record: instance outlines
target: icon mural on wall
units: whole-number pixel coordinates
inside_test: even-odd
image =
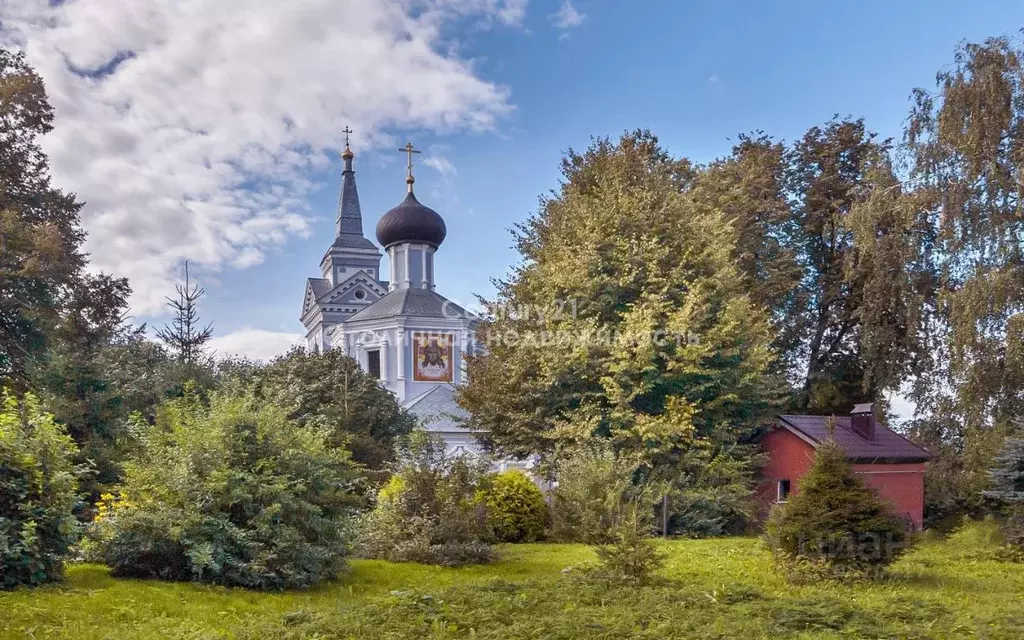
[[[453,382],[453,334],[447,333],[437,333],[415,332],[413,336],[413,348],[414,358],[413,377],[414,381],[429,382]]]

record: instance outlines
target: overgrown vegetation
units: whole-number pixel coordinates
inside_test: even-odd
[[[513,543],[526,542],[536,542],[544,536],[549,514],[544,495],[537,485],[523,471],[511,470],[496,474],[487,479],[483,497],[487,510],[488,522],[496,541]]]
[[[261,589],[303,588],[337,576],[344,567],[357,499],[353,496],[357,475],[346,450],[330,447],[324,434],[295,425],[280,408],[245,395],[211,394],[208,406],[191,390],[183,397],[160,405],[155,425],[137,424],[138,450],[126,467],[125,481],[118,489],[119,499],[103,509],[89,531],[99,553],[117,576],[188,580]]]
[[[906,551],[910,541],[905,525],[894,516],[888,506],[852,472],[852,468],[841,448],[833,441],[827,441],[818,448],[811,468],[800,481],[799,492],[789,498],[788,502],[774,508],[767,525],[766,540],[784,570],[794,579],[880,577],[884,569]]]
[[[75,465],[76,447],[63,428],[54,422],[53,416],[44,412],[35,396],[27,394],[20,400],[5,389],[0,394],[0,590],[23,585],[33,586],[61,579],[68,549],[78,540],[80,528],[73,512],[79,501],[78,481],[85,471]]]
[[[487,462],[463,456],[452,457],[446,454],[443,442],[427,432],[416,432],[409,437],[401,452],[399,465],[389,483],[379,492],[375,508],[363,518],[357,548],[358,553],[364,557],[384,559],[397,562],[416,562],[449,566],[491,562],[494,558],[484,490],[487,476]]]

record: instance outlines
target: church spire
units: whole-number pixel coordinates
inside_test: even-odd
[[[354,176],[353,163],[354,154],[351,150],[349,142],[349,136],[353,131],[347,126],[343,131],[346,137],[346,146],[342,155],[344,166],[341,194],[339,200],[337,219],[337,235],[354,235],[359,236],[363,235],[360,204]]]

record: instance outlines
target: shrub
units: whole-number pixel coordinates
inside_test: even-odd
[[[785,570],[795,579],[821,577],[833,578],[852,577],[876,577],[907,548],[909,537],[899,519],[893,515],[889,507],[856,477],[844,453],[834,441],[829,441],[818,447],[812,467],[801,480],[798,493],[790,497],[789,502],[774,509],[769,519],[766,534],[766,541]]]
[[[489,524],[497,541],[514,543],[523,542],[534,542],[543,536],[548,517],[548,508],[542,492],[533,481],[522,472],[517,470],[511,470],[494,475],[483,497],[487,507]]]
[[[0,588],[9,589],[22,585],[33,586],[62,578],[64,556],[78,538],[80,527],[72,512],[79,503],[78,484],[85,471],[73,463],[78,450],[63,428],[56,424],[52,415],[43,412],[35,395],[26,394],[20,403],[14,395],[4,391],[0,401]]]
[[[1002,449],[995,459],[995,466],[989,472],[992,482],[992,488],[984,492],[984,496],[998,502],[1003,508],[1001,527],[1004,546],[1001,556],[1006,559],[1017,561],[1024,561],[1024,438],[1016,435],[1007,438]]]
[[[103,504],[89,534],[114,575],[203,582],[263,589],[301,588],[337,576],[343,568],[350,521],[356,502],[352,490],[356,472],[345,450],[329,447],[322,433],[295,425],[280,409],[245,395],[211,394],[208,407],[190,390],[184,397],[160,405],[154,427],[138,425],[140,448],[137,458],[127,465],[120,499]]]
[[[581,448],[570,453],[557,462],[554,470],[557,486],[553,492],[552,517],[552,533],[559,540],[599,544],[610,542],[615,538],[614,530],[616,514],[633,486],[633,479],[637,465],[632,461],[605,448],[595,446]]]
[[[649,583],[657,571],[664,567],[665,557],[655,546],[650,537],[653,530],[653,504],[658,493],[652,484],[634,487],[627,499],[616,512],[611,530],[612,540],[610,544],[599,546],[595,549],[599,560],[597,573],[603,577],[618,581],[623,581],[641,585]]]
[[[375,508],[363,518],[357,549],[361,556],[400,562],[417,562],[450,566],[490,562],[494,557],[487,541],[492,537],[488,526],[486,505],[481,498],[486,476],[486,464],[481,460],[473,460],[464,456],[453,458],[446,455],[443,441],[425,432],[417,432],[410,435],[400,457],[400,463],[390,482],[379,492]]]

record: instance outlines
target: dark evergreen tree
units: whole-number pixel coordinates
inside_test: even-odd
[[[176,287],[177,298],[167,297],[168,305],[173,311],[173,320],[157,332],[157,337],[163,341],[180,362],[189,367],[196,365],[205,354],[205,345],[211,339],[213,331],[212,322],[202,328],[198,313],[198,302],[206,292],[197,284],[191,284],[187,260],[184,266],[185,283]]]
[[[826,577],[875,576],[907,549],[908,535],[903,525],[884,502],[854,474],[845,453],[834,441],[827,441],[818,448],[812,466],[799,483],[798,491],[790,497],[788,503],[776,507],[770,516],[766,531],[766,540],[782,564],[796,575],[810,575]]]

